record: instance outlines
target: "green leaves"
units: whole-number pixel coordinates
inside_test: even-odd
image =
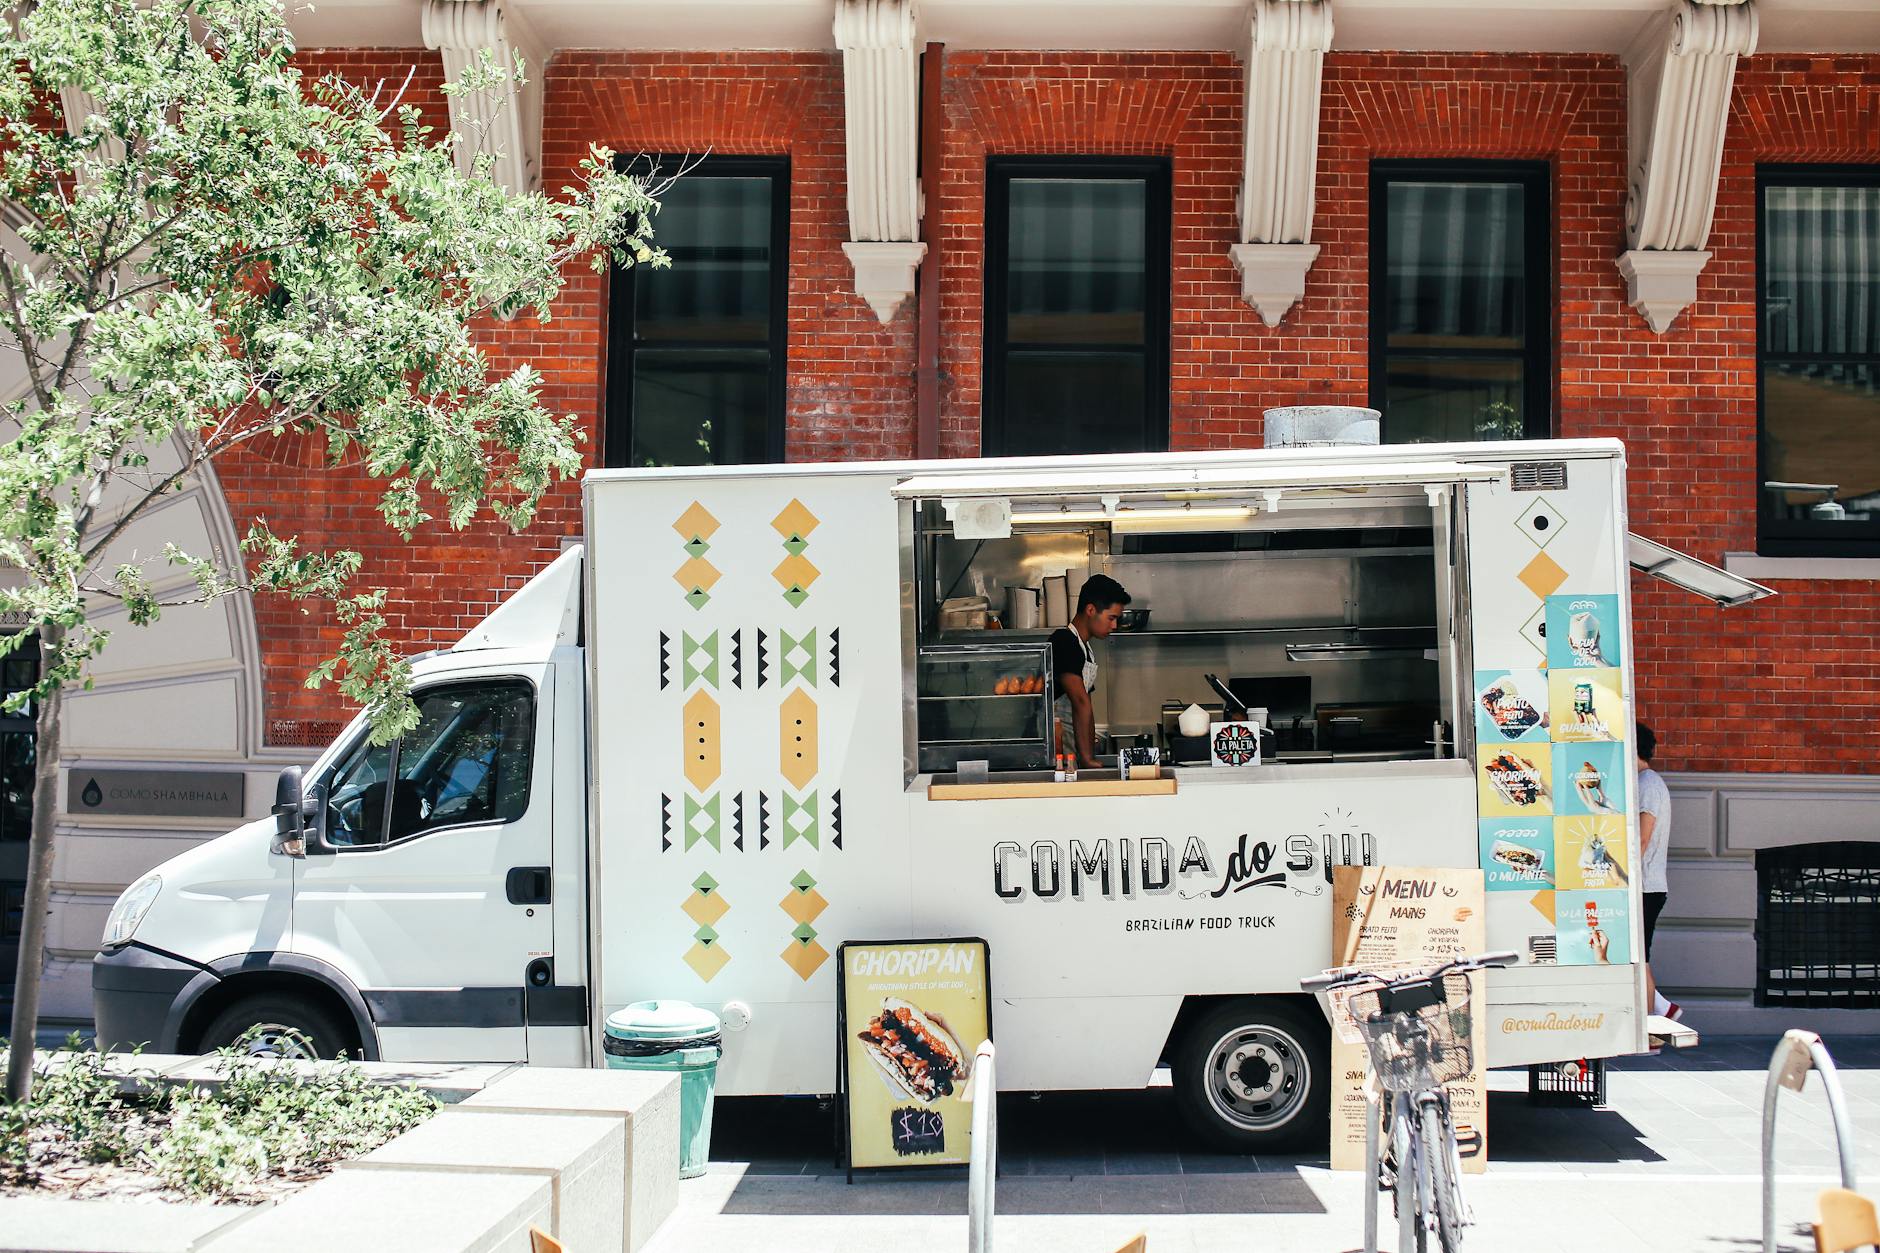
[[[336,656],[311,677],[368,706],[386,733],[409,718],[400,649],[383,641],[385,596],[351,588],[362,567],[356,553],[306,553],[264,528],[245,545],[253,569],[167,546],[155,553],[125,550],[132,522],[214,459],[258,437],[319,440],[328,464],[354,464],[381,486],[380,515],[403,538],[433,524],[462,528],[487,514],[516,529],[529,524],[544,493],[581,469],[575,419],[542,406],[542,376],[529,365],[494,374],[470,326],[491,313],[544,319],[576,264],[666,264],[652,242],[653,201],[642,182],[614,171],[611,153],[592,149],[557,196],[512,194],[483,175],[495,153],[479,151],[469,175],[459,169],[457,146],[480,138],[430,133],[397,85],[303,80],[276,0],[64,0],[31,8],[12,31],[0,26],[0,190],[17,236],[0,256],[0,348],[27,363],[30,387],[0,428],[0,561],[25,573],[24,584],[0,590],[0,610],[67,628],[57,658],[45,668],[41,694],[78,680],[106,637],[86,624],[88,611],[121,602],[136,626],[157,620],[164,608],[254,588],[326,603],[345,634]],[[513,92],[532,67],[484,59],[450,93]],[[56,117],[61,88],[87,92],[95,110],[70,135]]]

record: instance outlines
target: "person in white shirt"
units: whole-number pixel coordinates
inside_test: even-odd
[[[1640,722],[1635,725],[1638,762],[1638,803],[1640,823],[1641,886],[1644,912],[1643,927],[1646,957],[1648,964],[1656,923],[1668,899],[1667,860],[1670,830],[1671,802],[1668,786],[1650,764],[1655,754],[1656,735],[1647,724]],[[1651,1013],[1677,1019],[1681,1013],[1680,1007],[1660,994],[1647,963],[1646,984]]]

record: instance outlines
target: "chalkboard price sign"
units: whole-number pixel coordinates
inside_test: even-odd
[[[945,1149],[945,1120],[940,1111],[909,1106],[895,1110],[891,1122],[892,1149],[900,1157],[939,1154]]]

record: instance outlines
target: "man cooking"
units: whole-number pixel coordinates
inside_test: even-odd
[[[1052,661],[1058,695],[1056,706],[1058,752],[1075,752],[1080,768],[1097,768],[1095,720],[1092,699],[1098,683],[1098,666],[1090,641],[1108,636],[1117,629],[1123,610],[1132,600],[1120,583],[1106,575],[1094,575],[1083,583],[1071,622],[1051,635]]]

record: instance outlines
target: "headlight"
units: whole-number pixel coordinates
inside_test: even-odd
[[[161,877],[153,874],[145,877],[134,884],[121,895],[109,914],[103,936],[102,946],[107,949],[121,946],[130,941],[150,907],[158,897],[161,886]]]

